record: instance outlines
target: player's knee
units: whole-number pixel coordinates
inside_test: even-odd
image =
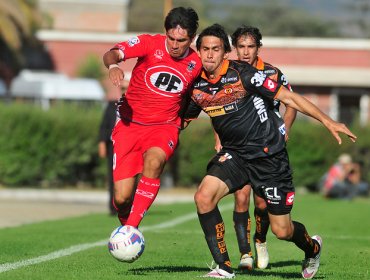
[[[194,198],[194,199],[198,212],[201,213],[205,213],[210,211],[214,208],[216,204],[214,201],[213,197],[207,193],[200,190],[199,190],[195,193]]]
[[[276,237],[281,240],[290,240],[292,236],[293,232],[291,228],[287,227],[283,227],[273,226],[272,225],[271,230]]]
[[[115,205],[119,208],[122,206],[126,206],[131,204],[132,202],[132,201],[131,197],[126,197],[121,194],[115,194],[114,197],[114,201]]]
[[[151,177],[159,177],[162,171],[165,164],[165,160],[163,159],[157,158],[155,157],[145,158],[144,169],[143,174],[146,174],[146,176]]]

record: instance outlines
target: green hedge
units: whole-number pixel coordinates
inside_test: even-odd
[[[0,184],[11,186],[56,186],[75,185],[81,183],[92,185],[101,184],[103,171],[97,155],[97,138],[98,128],[102,112],[101,106],[93,108],[67,104],[55,106],[48,111],[42,111],[39,107],[26,104],[0,104],[0,121],[1,125],[0,146]]]
[[[80,106],[69,104],[54,106],[48,111],[43,111],[38,107],[25,104],[0,104],[0,185],[12,186],[57,187],[83,184],[94,187],[104,187],[106,178],[106,162],[98,158],[97,151],[97,135],[103,109],[101,105],[95,106]],[[316,184],[327,170],[336,160],[339,154],[346,152],[351,154],[355,160],[363,163],[363,178],[370,182],[370,126],[363,128],[354,125],[353,130],[359,137],[357,142],[353,143],[342,134],[343,144],[339,146],[336,141],[323,126],[316,122],[301,120],[297,120],[293,126],[288,144],[291,165],[294,173],[294,181],[296,186],[305,186],[314,189]],[[189,187],[198,185],[205,174],[207,163],[215,153],[213,132],[208,118],[201,118],[192,122],[189,127],[180,133],[180,145],[174,156],[166,167],[165,174],[172,173],[175,185]]]

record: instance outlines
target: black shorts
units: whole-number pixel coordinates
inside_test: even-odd
[[[225,182],[229,189],[230,193],[234,192],[247,184],[251,184],[255,193],[266,201],[268,212],[275,215],[282,215],[290,213],[293,205],[294,197],[294,186],[292,180],[292,172],[289,163],[289,159],[285,149],[277,154],[267,157],[248,160],[240,156],[237,152],[224,149],[214,157],[209,163],[207,167],[207,175],[215,176]]]

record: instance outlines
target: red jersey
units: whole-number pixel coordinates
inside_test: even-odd
[[[181,122],[179,112],[183,98],[200,72],[202,67],[200,59],[196,52],[192,49],[187,50],[182,58],[176,59],[170,56],[166,48],[166,36],[162,35],[152,35],[144,34],[136,37],[132,38],[126,42],[122,42],[115,45],[113,49],[120,49],[124,54],[123,60],[137,57],[138,60],[133,70],[129,86],[123,99],[119,102],[118,110],[121,118],[130,121],[143,124],[173,124],[179,127]]]

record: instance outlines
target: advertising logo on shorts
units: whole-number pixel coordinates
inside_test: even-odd
[[[175,97],[179,95],[183,90],[184,86],[187,82],[184,76],[180,72],[173,68],[166,66],[157,66],[155,67],[149,68],[146,72],[144,77],[147,87],[154,92],[161,95],[168,97]]]
[[[286,205],[293,205],[295,193],[293,192],[289,192],[286,197]]]

